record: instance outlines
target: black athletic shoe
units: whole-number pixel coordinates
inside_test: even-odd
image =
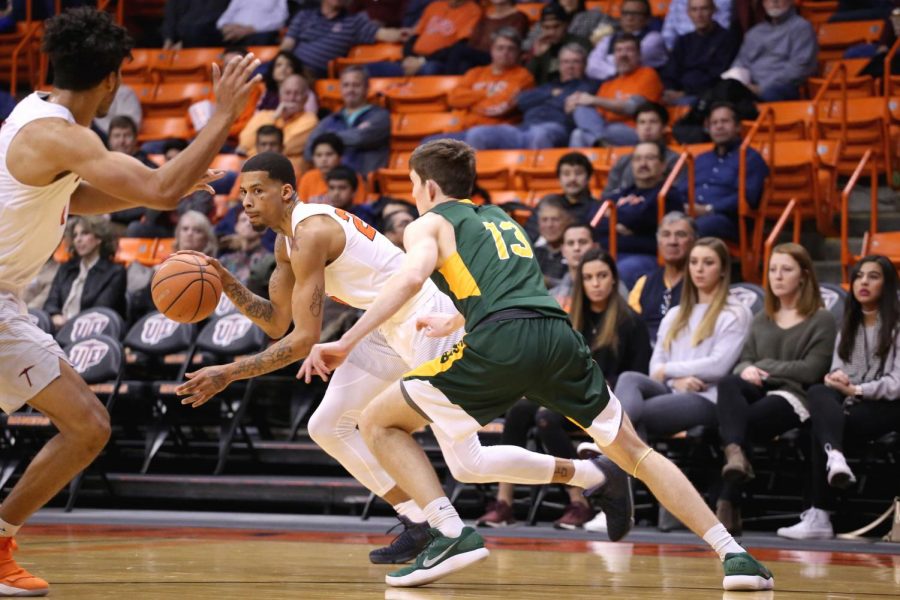
[[[387,546],[373,550],[369,555],[370,561],[375,564],[396,564],[410,562],[421,553],[431,540],[429,533],[429,525],[425,523],[415,523],[403,516],[399,516],[400,523],[391,529],[388,533],[398,526],[403,526],[403,531]]]
[[[590,461],[605,474],[606,479],[602,485],[584,491],[586,497],[596,496],[602,511],[607,516],[607,535],[612,542],[618,541],[627,535],[634,525],[634,503],[630,477],[610,459],[603,455]]]

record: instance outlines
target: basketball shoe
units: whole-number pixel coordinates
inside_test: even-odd
[[[431,541],[417,558],[413,564],[388,574],[384,579],[387,584],[396,587],[413,587],[428,584],[486,558],[490,552],[485,548],[483,538],[471,527],[464,527],[459,537],[451,538],[444,535],[437,529],[432,528],[428,531]]]
[[[415,523],[404,516],[399,516],[400,523],[387,532],[389,533],[399,525],[403,526],[403,531],[387,546],[373,550],[369,554],[370,562],[377,564],[390,564],[405,563],[414,559],[427,545],[432,540],[428,534],[429,528],[428,523]]]
[[[596,496],[602,511],[606,516],[607,526],[607,534],[610,540],[614,542],[624,538],[634,525],[634,510],[633,493],[629,476],[611,460],[603,455],[590,461],[605,474],[605,481],[599,486],[584,491],[586,497]]]
[[[15,596],[13,597],[44,596],[49,593],[49,587],[46,581],[30,574],[16,563],[12,556],[17,547],[15,540],[11,538],[0,538],[0,597]]]
[[[724,573],[723,584],[724,590],[732,591],[739,590],[767,590],[774,589],[774,578],[770,571],[747,552],[726,554],[723,564]]]

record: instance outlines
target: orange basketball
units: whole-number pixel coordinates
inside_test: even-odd
[[[151,293],[153,301],[158,310],[171,320],[186,323],[194,323],[205,319],[213,313],[219,301],[222,290],[221,281],[215,269],[211,267],[204,258],[193,255],[176,255],[165,260],[153,277],[151,284]]]

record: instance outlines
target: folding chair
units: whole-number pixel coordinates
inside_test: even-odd
[[[764,291],[760,286],[750,283],[742,282],[731,284],[729,288],[729,297],[748,308],[755,315],[764,307]]]
[[[65,348],[78,341],[98,335],[105,335],[120,341],[125,331],[125,324],[121,316],[114,310],[103,307],[92,307],[84,310],[66,323],[55,336],[58,343]]]

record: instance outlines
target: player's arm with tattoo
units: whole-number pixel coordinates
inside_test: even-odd
[[[334,232],[322,220],[313,218],[298,224],[292,244],[290,267],[295,281],[291,295],[291,312],[295,326],[291,333],[262,352],[229,364],[205,368],[185,375],[189,380],[175,391],[182,396],[189,396],[182,400],[182,404],[190,404],[195,407],[200,406],[232,382],[272,372],[306,357],[313,345],[318,341],[321,331],[324,300],[324,270],[327,263],[329,244]]]

